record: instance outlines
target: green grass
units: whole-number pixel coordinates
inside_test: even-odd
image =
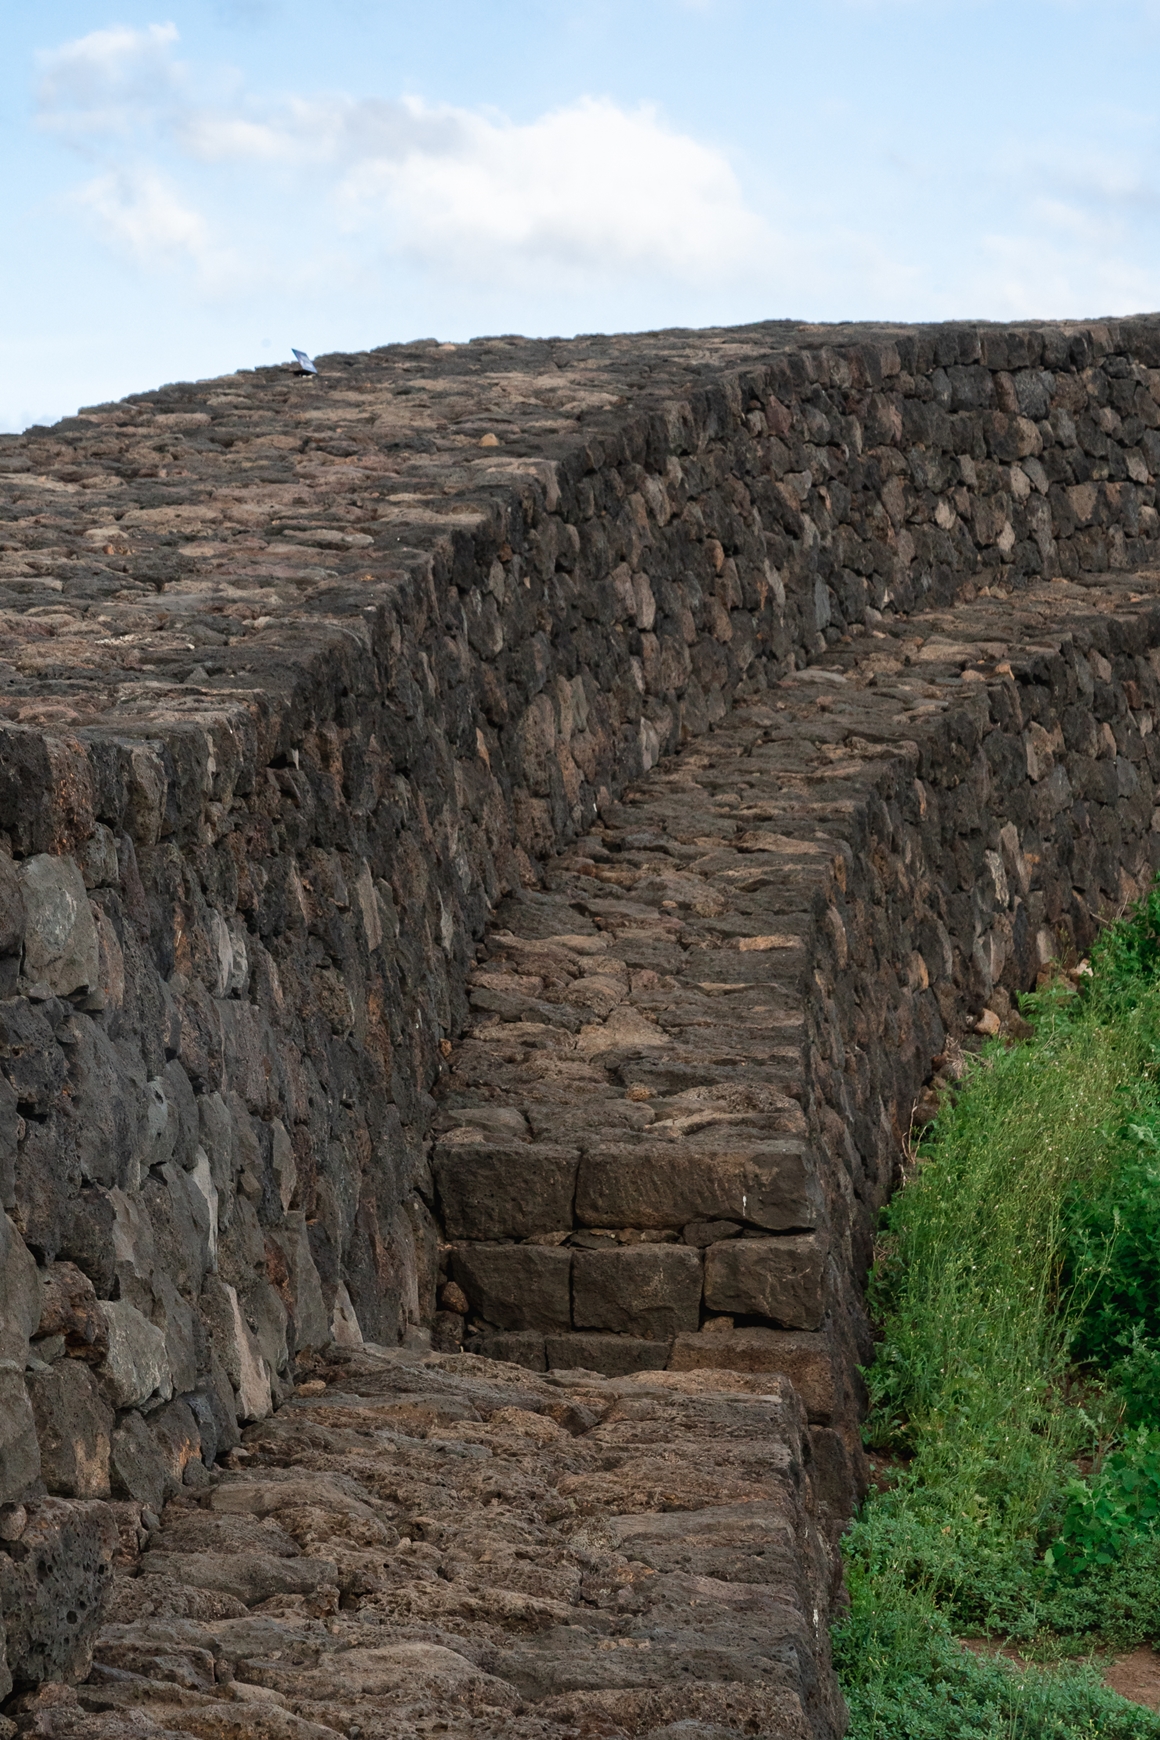
[[[988,1045],[927,1134],[913,1176],[888,1210],[871,1299],[884,1333],[870,1373],[869,1444],[899,1462],[892,1485],[870,1497],[846,1541],[851,1613],[835,1632],[835,1654],[851,1709],[853,1740],[958,1740],[958,1736],[1160,1736],[1160,1719],[1107,1691],[1090,1668],[1023,1669],[965,1652],[956,1637],[982,1635],[1016,1640],[1026,1655],[1057,1659],[1160,1637],[1160,1552],[1154,1539],[1160,1441],[1145,1432],[1124,1440],[1126,1423],[1160,1423],[1160,898],[1158,894],[1105,935],[1081,995],[1064,986],[1028,1000],[1035,1037],[1017,1046]]]

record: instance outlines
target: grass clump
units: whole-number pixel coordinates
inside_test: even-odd
[[[1160,1635],[1160,1076],[1160,892],[1154,891],[1131,916],[1106,931],[1079,992],[1062,983],[1025,1001],[1035,1036],[1022,1044],[986,1046],[926,1135],[913,1176],[889,1208],[871,1296],[884,1333],[870,1373],[869,1442],[899,1464],[888,1489],[872,1494],[846,1541],[851,1611],[834,1636],[856,1740],[1101,1734],[1160,1738],[1160,1718],[1108,1692],[1089,1667],[1022,1668],[967,1652],[957,1638],[978,1635],[1017,1641],[1024,1655],[1059,1660],[1105,1646],[1123,1648]]]

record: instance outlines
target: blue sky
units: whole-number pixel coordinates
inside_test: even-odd
[[[810,319],[1083,316],[1160,308],[1160,2],[1152,0],[676,0],[107,0],[7,0],[0,31],[6,73],[0,93],[0,212],[6,244],[0,328],[0,428],[15,429],[138,388],[288,357],[292,344],[318,352],[431,335],[457,340],[487,332],[569,333],[794,317]]]

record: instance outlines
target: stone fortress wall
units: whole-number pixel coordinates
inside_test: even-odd
[[[553,342],[508,339],[323,358],[317,380],[270,369],[139,395],[0,442],[0,1588],[17,1686],[82,1674],[116,1541],[292,1392],[296,1358],[323,1345],[460,1345],[536,1365],[782,1370],[798,1383],[839,1513],[856,1491],[860,1283],[917,1095],[958,1033],[1006,1013],[1012,993],[1151,876],[1160,614],[1148,574],[1160,528],[1160,319],[1078,326],[746,329]],[[494,1043],[538,1051],[563,1037],[626,1113],[586,1124],[566,1094],[538,1127]],[[757,989],[765,999],[743,1023],[671,1019],[683,959],[697,950],[690,996]],[[702,738],[733,746],[727,790],[664,758]],[[705,1118],[697,1093],[754,1085],[767,1091]],[[684,1094],[661,1135],[648,1136],[651,1101]],[[491,1042],[499,1073],[471,1068],[470,1046]],[[494,913],[484,970],[469,985],[477,944]],[[610,948],[623,963],[612,975],[583,967]]]

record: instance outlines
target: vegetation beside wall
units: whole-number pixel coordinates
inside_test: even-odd
[[[879,1482],[846,1540],[851,1607],[834,1640],[857,1740],[958,1740],[958,1736],[1160,1736],[1160,1718],[1111,1693],[1098,1679],[1098,1651],[1130,1648],[1160,1636],[1160,961],[1160,891],[1105,933],[1075,985],[1063,979],[1024,1002],[1033,1037],[986,1046],[926,1134],[911,1178],[889,1209],[872,1291],[883,1334],[872,1369],[868,1443],[878,1459]]]

